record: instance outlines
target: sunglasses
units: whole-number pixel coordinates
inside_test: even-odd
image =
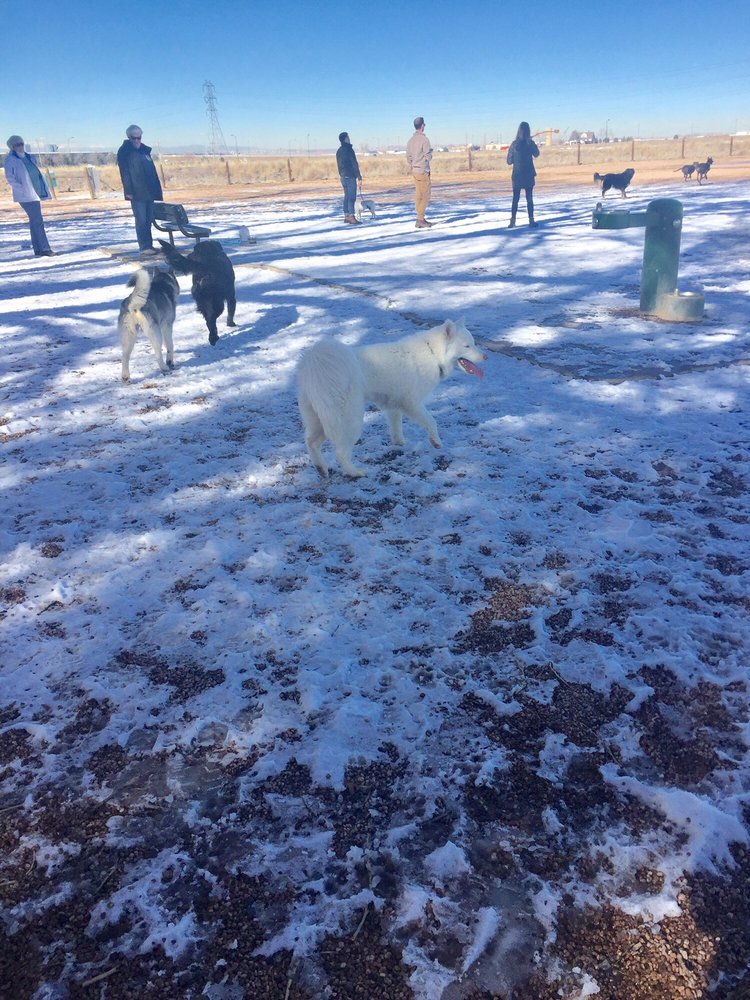
[[[130,136],[131,140],[137,141],[141,141],[142,137],[143,136]]]
[[[24,146],[26,144],[23,142],[19,142],[13,144],[12,148],[19,148]]]

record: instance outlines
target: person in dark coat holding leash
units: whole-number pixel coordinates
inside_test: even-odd
[[[41,208],[41,201],[51,198],[49,189],[33,157],[26,152],[23,137],[16,135],[11,135],[6,142],[10,152],[4,163],[4,172],[11,189],[14,202],[19,203],[28,216],[32,246],[35,256],[52,256],[55,252],[50,248],[44,225]]]
[[[516,217],[521,190],[525,190],[528,215],[530,227],[535,227],[539,224],[534,219],[533,189],[535,181],[536,172],[533,159],[539,156],[539,149],[531,137],[530,128],[528,122],[521,122],[518,129],[516,138],[510,146],[507,156],[507,163],[512,165],[512,184],[513,192],[511,214],[509,229],[516,226]]]
[[[339,135],[340,146],[336,154],[337,166],[344,193],[343,203],[344,221],[349,224],[360,224],[354,213],[357,188],[357,182],[362,180],[357,158],[352,146],[348,133],[342,131]]]
[[[154,217],[154,201],[163,201],[163,193],[156,168],[151,158],[151,147],[142,144],[142,129],[133,123],[126,131],[126,138],[117,154],[117,161],[121,176],[125,199],[130,201],[134,217],[138,243],[142,257],[153,256],[160,252],[153,247],[151,228]]]

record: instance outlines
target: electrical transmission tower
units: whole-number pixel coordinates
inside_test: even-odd
[[[226,144],[219,121],[216,105],[217,101],[214,84],[210,81],[205,81],[203,85],[204,98],[207,108],[207,113],[210,131],[209,150],[210,154],[215,155],[227,149]]]

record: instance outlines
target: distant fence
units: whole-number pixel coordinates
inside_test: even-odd
[[[633,139],[617,142],[563,146],[540,147],[546,164],[557,165],[596,164],[661,160],[673,160],[681,163],[704,162],[709,155],[715,160],[726,160],[732,157],[743,158],[750,157],[750,136],[711,135],[698,137],[686,137],[667,140]]]
[[[338,181],[335,155],[324,156],[235,156],[165,155],[155,159],[165,192],[193,188],[293,184]],[[663,140],[630,140],[608,143],[541,146],[540,166],[592,166],[662,160],[681,164],[705,160],[709,155],[717,162],[750,157],[750,136],[711,135]],[[83,165],[56,165],[54,156],[39,155],[39,162],[49,173],[56,193],[89,193],[94,197],[111,192],[122,192],[117,165],[102,163],[110,154],[99,153],[95,173],[96,187],[92,182],[92,167]],[[452,174],[506,170],[506,151],[467,150],[458,152],[435,153],[433,161],[433,177],[438,180]],[[369,157],[359,153],[359,162],[365,181],[380,181],[390,178],[404,178],[409,174],[404,154],[383,154]],[[7,187],[0,196],[9,195]]]

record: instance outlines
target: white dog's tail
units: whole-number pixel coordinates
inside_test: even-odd
[[[326,438],[332,442],[343,470],[347,475],[361,475],[362,471],[351,465],[351,450],[361,434],[363,423],[365,397],[363,373],[354,350],[331,338],[324,338],[303,354],[297,366],[298,399],[309,452],[316,467],[324,476],[328,473],[319,448]]]
[[[335,442],[338,436],[337,431],[342,421],[351,415],[351,405],[353,401],[356,407],[362,407],[364,394],[362,373],[353,349],[331,338],[324,338],[304,353],[297,367],[297,378],[300,400],[304,399],[309,403],[323,426],[327,438]]]

